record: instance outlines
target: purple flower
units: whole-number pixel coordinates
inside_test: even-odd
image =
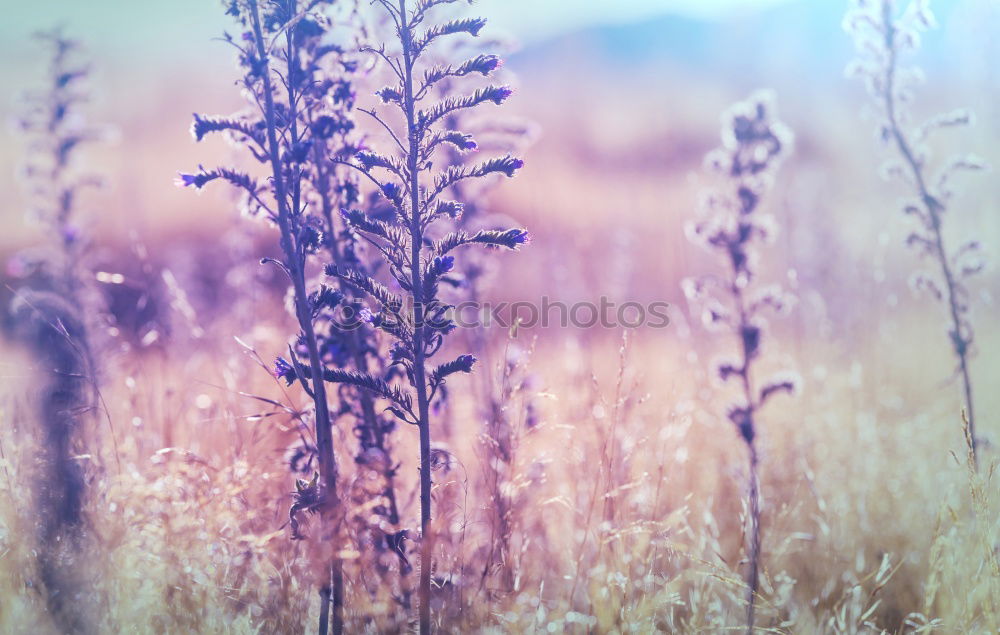
[[[356,95],[351,82],[345,79],[341,79],[336,82],[331,94],[331,96],[335,104],[348,104],[353,105],[356,97]]]
[[[435,213],[438,215],[445,215],[454,219],[458,218],[462,213],[464,209],[464,205],[462,203],[455,201],[439,201],[436,207]]]
[[[366,151],[356,153],[356,158],[366,170],[370,170],[375,167],[389,168],[391,165],[388,160],[384,157],[375,153]]]
[[[335,134],[344,134],[351,131],[354,127],[354,122],[346,118],[335,118],[328,115],[324,115],[317,118],[311,127],[313,135],[321,139],[327,139],[331,137]]]
[[[296,378],[296,373],[294,367],[287,361],[280,357],[275,359],[273,374],[276,378],[285,380],[287,385],[291,386],[294,382]]]
[[[473,151],[478,149],[478,143],[469,135],[460,135],[457,139],[452,140],[453,144],[459,149],[463,151]]]
[[[461,151],[472,151],[478,149],[478,145],[472,135],[456,131],[449,131],[442,134],[436,142],[446,142],[451,144]]]
[[[218,175],[202,171],[198,174],[178,173],[178,178],[175,179],[175,184],[180,187],[193,187],[200,190],[209,182],[215,179]]]
[[[508,242],[510,247],[514,248],[518,245],[522,245],[527,243],[529,239],[529,235],[526,229],[512,229],[505,232],[505,237]]]
[[[516,171],[520,169],[524,166],[524,161],[515,157],[508,156],[492,159],[476,167],[471,173],[472,176],[479,177],[498,172],[505,174],[509,178],[513,177]]]
[[[459,372],[470,373],[477,360],[472,354],[464,354],[453,360],[437,367],[431,374],[430,381],[433,386],[441,386],[446,378],[451,375]]]
[[[403,98],[401,93],[396,89],[389,87],[385,87],[374,93],[385,103],[393,102],[396,103],[401,103]]]
[[[292,145],[292,146],[285,156],[285,160],[292,163],[304,163],[307,159],[312,145],[310,141],[301,141]]]
[[[513,94],[513,90],[509,87],[503,86],[505,87],[491,87],[486,90],[485,99],[492,101],[497,105],[501,105],[505,101]]]
[[[390,200],[394,202],[400,201],[402,196],[402,190],[400,186],[392,181],[382,186],[382,193]]]
[[[323,244],[324,238],[321,228],[311,224],[304,224],[301,228],[299,234],[299,244],[308,252],[313,252]]]
[[[428,273],[428,277],[433,280],[453,270],[455,261],[454,256],[437,256],[432,262]]]
[[[477,37],[482,29],[486,24],[486,20],[481,18],[474,18],[476,19],[469,20],[467,30],[472,36]]]
[[[213,126],[211,121],[203,117],[197,113],[193,113],[194,120],[191,126],[191,133],[196,141],[201,141],[208,132],[212,131],[215,127]]]
[[[524,161],[521,159],[514,159],[507,163],[504,171],[507,176],[512,178],[517,169],[518,170],[524,167]]]
[[[456,372],[461,372],[470,373],[477,359],[474,355],[466,354],[457,358],[453,363],[455,364]]]
[[[463,75],[475,72],[480,72],[483,76],[487,76],[502,65],[501,59],[495,55],[479,55],[479,56],[467,62],[460,67],[458,73]]]

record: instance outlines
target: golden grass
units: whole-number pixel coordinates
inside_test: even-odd
[[[436,577],[444,582],[434,612],[447,632],[715,632],[742,629],[743,447],[715,404],[725,403],[717,383],[706,378],[689,342],[668,329],[664,334],[633,332],[624,348],[617,334],[589,337],[520,334],[516,341],[498,341],[492,358],[518,360],[506,376],[509,397],[505,407],[516,450],[501,487],[511,510],[507,584],[498,570],[482,575],[490,541],[495,539],[482,424],[472,385],[455,382],[448,425],[437,436],[456,460],[434,476],[438,533]],[[763,572],[758,624],[774,632],[994,632],[1000,627],[997,504],[992,478],[997,454],[988,448],[980,474],[968,471],[953,389],[928,383],[934,374],[915,362],[937,361],[926,351],[890,362],[877,347],[855,352],[844,365],[810,366],[810,359],[839,359],[835,351],[816,347],[796,354],[807,381],[801,398],[778,401],[762,423],[764,519]],[[285,519],[294,481],[280,460],[295,435],[289,416],[247,417],[268,411],[236,390],[303,404],[302,396],[284,392],[234,344],[211,347],[189,343],[167,355],[130,358],[108,374],[104,394],[117,443],[116,458],[107,421],[94,420],[88,435],[90,546],[83,567],[91,590],[79,602],[99,616],[101,632],[300,632],[314,629],[317,611],[315,543],[290,541]],[[3,461],[0,483],[0,631],[14,633],[51,631],[33,569],[30,390],[23,376],[2,401]],[[366,545],[344,544],[340,553],[347,557],[349,630],[405,631],[407,614],[387,593],[415,582],[382,572]],[[404,526],[416,526],[415,431],[401,428],[396,435]],[[342,422],[337,439],[345,483],[363,487],[365,475],[352,463],[349,427]],[[280,345],[270,331],[257,329],[262,350]],[[525,428],[528,402],[538,412],[538,425]]]

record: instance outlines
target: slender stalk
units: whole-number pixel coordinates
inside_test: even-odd
[[[440,0],[421,0],[408,13],[406,0],[379,0],[394,24],[401,51],[389,56],[383,47],[365,49],[384,60],[399,83],[376,92],[383,101],[401,109],[406,125],[406,134],[398,134],[373,111],[366,111],[388,132],[401,152],[396,160],[368,151],[357,152],[356,162],[340,161],[363,173],[393,205],[396,215],[391,224],[370,220],[359,210],[346,212],[347,223],[377,245],[389,267],[389,272],[407,295],[400,297],[363,273],[328,267],[328,275],[336,276],[370,296],[382,307],[382,314],[373,317],[372,324],[394,338],[393,362],[405,368],[408,388],[386,385],[384,381],[370,375],[330,374],[330,380],[362,387],[394,403],[389,410],[395,417],[419,429],[421,538],[420,543],[419,624],[421,633],[429,633],[434,541],[432,519],[431,437],[429,403],[451,374],[472,372],[476,359],[469,353],[431,369],[426,365],[444,343],[445,336],[457,326],[437,300],[438,284],[454,266],[456,258],[448,253],[467,244],[515,250],[529,238],[525,229],[483,230],[471,234],[461,231],[449,232],[431,244],[425,240],[425,229],[436,220],[461,214],[462,203],[438,198],[461,180],[503,174],[512,178],[525,162],[509,155],[492,159],[473,167],[439,170],[421,181],[421,171],[432,172],[431,156],[444,142],[468,151],[478,148],[471,136],[457,131],[439,130],[428,136],[447,113],[491,103],[500,106],[512,93],[508,86],[486,86],[469,95],[451,96],[422,111],[417,106],[434,82],[447,77],[477,73],[487,76],[500,65],[497,56],[479,56],[463,64],[461,73],[452,66],[430,64],[419,81],[415,79],[415,67],[422,52],[437,38],[464,33],[476,38],[486,21],[482,19],[457,20],[428,27],[417,40],[415,30],[434,6],[447,3]],[[392,175],[384,182],[370,173],[376,168]],[[412,316],[399,316],[404,308],[407,302],[412,304]],[[413,406],[413,391],[416,395],[416,413]]]
[[[421,260],[422,233],[418,161],[420,150],[419,132],[416,123],[416,110],[413,81],[413,34],[407,18],[406,0],[399,0],[400,26],[404,62],[403,69],[404,106],[406,116],[408,137],[407,160],[410,202],[410,258],[414,319],[413,345],[414,351],[414,381],[417,394],[420,460],[421,551],[420,555],[419,610],[419,627],[421,635],[430,633],[431,562],[433,545],[431,503],[431,484],[430,437],[427,386],[425,375],[425,349],[423,279]]]
[[[750,483],[749,492],[751,530],[750,537],[748,584],[747,597],[747,634],[752,633],[754,629],[756,598],[759,586],[759,567],[761,544],[760,504],[760,494],[757,451],[755,444],[751,442],[749,446]]]
[[[288,190],[281,167],[280,152],[276,131],[274,103],[267,50],[261,27],[257,0],[249,0],[251,20],[258,56],[263,67],[262,72],[263,92],[268,156],[272,169],[278,215],[281,248],[285,255],[287,268],[293,284],[296,314],[308,350],[313,397],[316,411],[316,438],[322,477],[320,482],[321,496],[327,509],[338,504],[336,481],[337,472],[332,439],[332,430],[321,363],[306,292],[303,261],[292,226],[293,221],[288,198]],[[333,584],[333,634],[338,635],[343,632],[343,594],[342,563],[335,557],[330,565]],[[321,613],[319,634],[327,635],[326,625],[323,616],[328,607],[325,601]],[[294,109],[294,96],[290,90],[290,108]],[[329,522],[328,513],[323,513],[324,521]],[[291,120],[295,119],[293,110]]]
[[[318,629],[319,633],[324,634],[328,632],[329,624],[329,617],[332,591],[330,583],[320,588],[319,594],[321,603],[320,608],[319,625]],[[331,573],[331,582],[332,580],[332,571]]]
[[[486,372],[481,373],[479,383],[479,398],[490,442],[485,444],[487,458],[484,462],[485,477],[489,493],[493,501],[493,520],[490,524],[490,555],[483,567],[480,583],[481,590],[495,565],[499,564],[503,567],[505,589],[510,590],[513,586],[513,578],[509,565],[509,538],[510,534],[509,509],[501,490],[503,476],[501,464],[509,464],[512,460],[504,448],[510,448],[510,441],[501,437],[501,433],[505,427],[505,414],[501,403],[507,388],[508,373],[506,365],[501,377],[500,395],[496,394],[494,388],[494,364],[492,360],[490,343],[483,326],[479,326],[471,330],[472,349],[480,352]],[[480,306],[481,298],[478,276],[468,274],[467,269],[466,278],[470,299],[474,306]],[[448,126],[457,130],[458,124]],[[508,341],[504,357],[509,346]]]
[[[705,315],[710,324],[721,325],[732,331],[739,340],[737,360],[720,362],[715,369],[722,381],[737,380],[740,396],[730,407],[728,418],[735,424],[748,452],[749,464],[748,503],[749,537],[745,532],[748,567],[746,581],[746,633],[754,631],[756,602],[759,594],[762,551],[759,459],[756,427],[758,413],[769,399],[780,393],[794,394],[798,381],[792,376],[775,376],[760,383],[753,381],[753,363],[760,356],[766,331],[760,316],[763,311],[782,311],[788,304],[788,296],[778,287],[761,288],[755,285],[755,243],[764,239],[769,233],[756,214],[769,184],[758,177],[774,172],[788,149],[792,136],[790,131],[773,117],[771,100],[766,93],[756,93],[747,101],[734,105],[724,125],[722,148],[711,155],[710,165],[728,180],[732,193],[710,205],[711,216],[693,226],[693,234],[703,246],[717,253],[726,263],[726,281],[708,277],[685,281],[685,292],[689,298],[708,302]]]
[[[331,562],[332,596],[333,626],[331,630],[334,635],[342,635],[344,624],[344,585],[343,568],[342,563],[339,558],[335,558]],[[320,629],[320,635],[324,635],[325,631]]]
[[[958,285],[950,264],[943,237],[941,216],[944,206],[928,189],[923,164],[918,160],[907,137],[899,124],[895,99],[896,87],[897,49],[894,42],[896,31],[891,12],[891,5],[886,3],[883,16],[885,27],[886,48],[889,58],[886,67],[884,103],[891,136],[915,183],[918,195],[927,215],[933,236],[934,255],[940,266],[945,285],[945,291],[952,331],[953,349],[959,361],[959,373],[962,379],[965,407],[971,439],[971,446],[974,462],[978,470],[978,441],[975,434],[975,420],[968,344],[963,335],[963,326],[959,308]]]
[[[365,432],[368,436],[367,443],[381,450],[389,457],[385,434],[379,421],[375,406],[375,400],[369,392],[358,389],[358,398],[361,406]],[[336,228],[333,218],[333,205],[330,199],[330,174],[324,167],[325,157],[318,151],[317,162],[322,205],[322,213],[330,235],[335,236]],[[369,369],[368,358],[365,350],[366,342],[363,334],[358,330],[353,330],[347,333],[354,367],[361,373],[367,373]],[[390,461],[387,473],[383,474],[385,481],[383,495],[389,502],[388,521],[397,526],[400,520],[395,490],[393,469]],[[327,245],[332,261],[341,267],[346,264],[337,240],[330,240]],[[343,293],[352,292],[342,281],[339,285]]]
[[[748,555],[749,567],[747,578],[747,605],[746,612],[747,634],[754,630],[756,600],[759,588],[759,574],[761,543],[759,465],[757,449],[755,441],[755,416],[758,404],[754,397],[751,375],[751,361],[752,355],[745,337],[741,337],[742,362],[739,373],[742,390],[748,413],[748,424],[751,431],[750,439],[745,439],[749,454],[749,473],[750,478],[748,490],[750,530]],[[741,273],[734,268],[734,277],[731,283],[731,290],[736,302],[740,333],[750,326],[750,322],[743,290],[738,281]]]

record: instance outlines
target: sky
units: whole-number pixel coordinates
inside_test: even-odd
[[[527,42],[543,39],[549,36],[593,24],[629,22],[656,15],[675,13],[711,19],[735,11],[753,10],[783,2],[807,0],[478,0],[476,4],[484,14],[492,18],[494,26],[510,32],[516,32],[522,41]]]
[[[94,150],[116,175],[114,193],[117,206],[136,218],[151,218],[165,206],[189,206],[192,199],[172,185],[175,170],[191,162],[193,142],[187,133],[191,111],[232,112],[243,105],[232,85],[236,74],[232,50],[218,40],[223,31],[235,28],[217,0],[0,0],[0,65],[5,77],[0,84],[0,191],[17,191],[16,170],[23,141],[10,124],[21,107],[17,96],[38,86],[38,76],[46,61],[30,33],[62,23],[68,35],[83,41],[83,59],[92,61],[91,94],[87,112],[92,121],[109,126],[107,143]],[[696,82],[719,100],[711,108],[764,80],[769,86],[786,78],[799,91],[803,65],[830,46],[828,66],[820,75],[835,90],[860,99],[861,88],[843,80],[842,68],[851,55],[851,45],[840,29],[839,12],[850,0],[477,0],[472,11],[491,20],[484,35],[507,35],[529,47],[560,34],[599,24],[636,23],[639,30],[613,30],[628,44],[651,45],[671,44],[663,55],[671,55],[694,39],[713,64],[682,76],[686,82]],[[1000,0],[932,0],[943,27],[927,40],[947,64],[950,91],[927,93],[948,109],[960,104],[974,108],[984,122],[997,122],[995,52]],[[659,70],[651,77],[649,67],[609,63],[622,80],[609,89],[621,105],[637,85],[666,86]],[[663,37],[640,27],[651,18],[672,14],[718,21]],[[684,108],[700,112],[707,106],[680,96],[660,100],[649,120],[688,116]],[[568,38],[564,57],[555,56],[555,65],[575,61],[579,46],[618,46],[622,39]],[[20,217],[20,198],[0,202],[0,250],[11,238],[6,220]],[[545,96],[530,107],[577,111],[579,104]],[[535,93],[551,90],[543,65],[539,65]],[[613,111],[616,126],[631,126],[625,108]],[[600,125],[600,129],[619,142],[618,127]],[[526,89],[511,105],[528,104],[531,93]],[[962,80],[967,90],[957,96],[949,92]],[[776,14],[752,15],[780,5]],[[200,198],[198,210],[208,207],[209,198]],[[689,29],[690,21],[680,19],[678,28]],[[811,21],[803,17],[820,17],[818,30]],[[664,73],[681,70],[667,64]],[[811,84],[800,91],[811,96]]]
[[[0,15],[6,16],[0,23],[0,52],[9,55],[25,42],[28,33],[62,22],[99,49],[144,53],[142,45],[171,38],[182,38],[188,42],[209,38],[230,25],[217,0],[172,0],[160,2],[152,0],[40,0],[26,3],[13,0],[0,0]],[[710,18],[730,12],[751,10],[783,2],[802,2],[810,0],[476,0],[476,12],[490,19],[493,27],[516,35],[523,43],[530,43],[563,32],[594,24],[632,21],[653,15],[676,13]]]

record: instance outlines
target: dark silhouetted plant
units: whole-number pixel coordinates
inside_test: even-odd
[[[709,169],[721,178],[723,185],[705,199],[706,216],[688,226],[692,240],[719,256],[725,265],[725,274],[684,280],[684,291],[689,300],[701,308],[706,327],[735,335],[739,353],[735,359],[720,362],[713,370],[723,382],[736,381],[740,397],[730,406],[728,417],[746,444],[749,454],[749,533],[747,587],[747,633],[753,631],[761,552],[759,453],[757,442],[758,413],[770,398],[780,393],[794,391],[796,384],[791,376],[778,376],[759,384],[753,377],[753,365],[761,356],[766,328],[764,313],[769,310],[783,311],[791,300],[777,287],[756,285],[758,245],[769,241],[774,235],[773,221],[759,210],[779,162],[789,153],[791,134],[775,117],[770,97],[765,93],[756,93],[746,101],[734,105],[724,118],[721,148],[712,152],[706,159]]]
[[[392,145],[387,151],[365,150],[342,162],[356,169],[375,186],[391,208],[389,217],[379,219],[354,208],[342,211],[349,225],[378,249],[402,295],[367,274],[331,263],[327,274],[356,288],[373,302],[369,323],[395,340],[390,356],[405,378],[405,385],[391,384],[380,377],[360,372],[327,370],[327,381],[363,387],[389,403],[388,412],[419,429],[421,533],[420,556],[420,632],[429,633],[433,542],[431,519],[431,403],[451,374],[471,371],[476,358],[467,353],[434,367],[428,365],[455,327],[450,315],[451,307],[440,298],[439,283],[455,267],[454,249],[467,245],[514,249],[526,242],[527,234],[523,229],[485,230],[472,233],[457,231],[434,237],[439,221],[456,219],[462,212],[463,202],[450,198],[457,183],[501,173],[511,178],[524,162],[507,154],[472,166],[435,167],[434,158],[438,151],[449,145],[466,152],[477,149],[471,134],[445,127],[449,114],[487,104],[501,105],[512,93],[506,86],[486,85],[469,94],[455,94],[437,99],[434,88],[442,81],[480,75],[487,78],[500,65],[499,57],[483,54],[455,65],[428,63],[428,52],[439,39],[458,34],[478,36],[486,21],[474,17],[434,23],[428,14],[437,7],[453,4],[456,0],[421,0],[417,2],[378,0],[395,28],[396,42],[367,49],[382,60],[396,82],[377,91],[383,103],[391,106],[405,123],[393,126],[390,119],[373,109],[366,112],[380,125]]]
[[[356,199],[351,183],[336,179],[329,155],[351,156],[355,150],[344,141],[354,124],[348,115],[355,96],[350,77],[357,67],[328,36],[333,26],[329,16],[349,14],[353,4],[328,0],[276,0],[259,5],[258,0],[234,0],[225,4],[244,30],[239,39],[227,35],[225,40],[238,49],[243,75],[241,84],[251,103],[251,112],[239,117],[196,117],[191,129],[196,140],[220,131],[249,152],[270,173],[263,181],[244,171],[224,167],[180,175],[179,184],[200,189],[213,180],[224,180],[243,191],[245,210],[252,216],[263,216],[278,227],[282,259],[264,259],[280,268],[291,279],[293,311],[300,331],[290,350],[289,360],[278,358],[274,373],[291,383],[298,379],[314,403],[315,441],[319,478],[298,482],[289,518],[294,538],[302,538],[297,517],[302,512],[319,512],[324,530],[318,541],[326,545],[344,539],[343,507],[338,490],[338,471],[332,436],[332,422],[324,379],[328,372],[366,373],[368,345],[351,333],[342,333],[333,325],[331,314],[345,301],[345,295],[333,286],[312,284],[308,270],[309,258],[328,251],[336,262],[347,262],[349,246],[339,244],[332,211],[341,203]],[[329,581],[321,584],[320,633],[328,632],[332,604],[332,631],[339,634],[343,629],[343,564],[337,556],[331,556]],[[384,423],[376,419],[371,403],[362,399],[360,431],[380,443]],[[355,364],[362,370],[340,371],[340,364]]]
[[[52,51],[45,89],[25,95],[25,110],[17,124],[28,140],[24,173],[30,199],[30,216],[42,225],[49,244],[39,252],[24,252],[18,257],[27,285],[19,290],[11,308],[17,336],[30,347],[40,375],[37,386],[38,418],[37,473],[33,474],[39,571],[45,587],[48,610],[63,632],[91,633],[95,625],[85,597],[87,583],[83,577],[87,567],[86,522],[84,503],[86,496],[84,472],[79,458],[84,423],[97,409],[98,397],[94,359],[88,337],[88,326],[97,306],[87,289],[85,243],[79,217],[79,197],[83,190],[96,184],[95,178],[81,173],[74,160],[81,146],[95,137],[95,131],[87,127],[79,110],[88,97],[82,85],[89,71],[78,59],[79,44],[56,29],[37,36]]]
[[[911,280],[917,289],[926,291],[945,304],[948,314],[948,337],[957,361],[956,373],[961,379],[974,457],[978,458],[970,358],[973,352],[974,334],[969,316],[971,299],[965,280],[982,270],[981,245],[977,240],[967,241],[955,250],[948,250],[944,235],[943,222],[953,198],[952,179],[959,172],[987,168],[982,160],[972,155],[954,156],[932,174],[927,139],[934,131],[972,124],[973,117],[967,110],[958,110],[936,116],[918,126],[912,125],[909,107],[915,87],[921,77],[919,69],[902,67],[899,58],[918,49],[921,34],[936,25],[926,0],[909,1],[903,10],[895,0],[862,0],[856,2],[845,18],[844,27],[855,39],[860,56],[848,67],[848,74],[862,79],[875,102],[878,114],[878,131],[881,141],[897,150],[898,159],[885,164],[885,176],[901,179],[912,192],[903,205],[904,212],[916,219],[918,228],[907,237],[906,244],[936,264],[937,274],[918,272]]]
[[[95,177],[80,171],[73,160],[81,146],[97,138],[97,131],[87,125],[79,113],[80,106],[88,100],[83,85],[89,72],[87,66],[78,59],[79,44],[63,35],[60,28],[37,35],[38,39],[52,50],[45,89],[24,95],[24,111],[17,121],[18,128],[28,137],[27,155],[23,170],[30,200],[29,216],[44,227],[49,242],[48,249],[35,258],[28,254],[23,257],[25,268],[36,270],[44,285],[74,302],[78,302],[83,282],[81,262],[87,245],[79,216],[79,199],[83,190],[100,184]]]
[[[322,242],[326,253],[318,251],[317,256],[340,267],[371,275],[366,246],[353,229],[346,226],[339,210],[360,206],[361,196],[357,174],[336,161],[352,158],[363,146],[353,118],[356,98],[355,80],[360,78],[357,63],[345,55],[345,49],[328,44],[317,37],[307,41],[304,67],[314,87],[301,96],[303,125],[309,130],[310,159],[301,166],[315,206],[323,222]],[[355,462],[365,470],[374,470],[381,482],[379,497],[385,499],[373,508],[388,526],[370,527],[377,549],[398,552],[397,544],[402,535],[395,485],[396,465],[393,459],[389,439],[396,426],[395,417],[376,409],[374,397],[367,391],[346,384],[338,386],[340,408],[335,414],[337,418],[348,416],[355,422],[353,428],[358,444]],[[317,334],[323,365],[334,368],[352,368],[364,373],[386,374],[386,362],[374,330],[357,328],[361,298],[355,288],[339,280],[334,282],[342,298],[338,312],[324,311],[317,318]],[[341,29],[353,29],[355,38],[365,35],[359,19],[341,4]],[[336,72],[331,72],[324,60],[336,53]],[[401,570],[405,573],[410,565],[401,557]],[[350,48],[355,51],[361,44],[353,41]],[[295,353],[305,359],[306,351],[300,350]]]

